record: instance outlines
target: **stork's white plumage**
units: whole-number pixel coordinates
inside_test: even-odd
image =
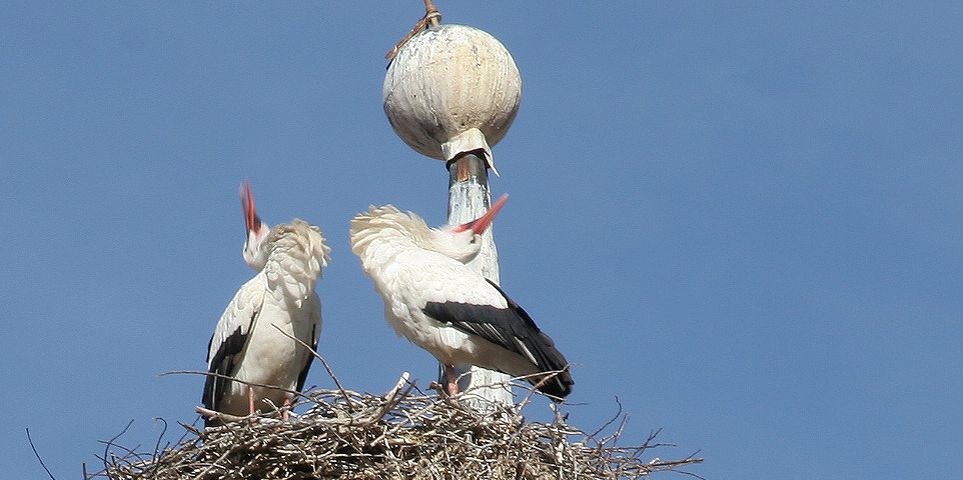
[[[253,386],[214,376],[207,377],[203,394],[203,403],[207,409],[238,416],[252,414],[265,398],[279,406],[291,404],[292,396],[284,390],[301,391],[312,359],[311,353],[287,334],[316,348],[321,329],[321,302],[315,291],[315,285],[329,258],[330,249],[318,228],[298,219],[269,229],[257,217],[249,184],[242,196],[248,237],[243,252],[244,260],[258,273],[240,288],[220,318],[208,347],[209,372],[234,378],[246,382],[275,386],[285,390]]]
[[[495,284],[465,265],[478,254],[481,244],[481,235],[507,200],[506,194],[484,216],[468,224],[431,228],[413,212],[402,212],[393,206],[373,207],[352,219],[350,233],[353,252],[360,257],[364,270],[385,302],[385,317],[397,333],[430,352],[445,366],[449,393],[458,392],[452,365],[469,364],[515,376],[530,376],[529,381],[536,384],[544,378],[538,373],[562,371],[539,385],[539,390],[555,399],[563,399],[569,394],[574,383],[568,369],[568,363],[549,337],[540,330],[526,312],[514,302]]]

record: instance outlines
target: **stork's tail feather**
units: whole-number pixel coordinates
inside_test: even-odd
[[[537,390],[549,396],[556,401],[564,400],[571,392],[574,380],[570,372],[570,365],[562,353],[557,349],[553,340],[546,334],[540,330],[528,313],[505,293],[498,284],[486,279],[505,299],[510,310],[521,319],[526,331],[523,342],[525,346],[532,355],[539,370],[543,372],[558,372],[547,376],[536,376],[530,381],[537,386]],[[523,329],[519,325],[515,328]]]
[[[547,375],[541,375],[533,377],[529,380],[539,391],[549,396],[554,400],[561,401],[571,393],[574,381],[570,372],[569,363],[555,346],[551,338],[539,330],[537,335],[530,337],[529,349],[535,356],[537,367],[543,372],[547,372]],[[517,310],[522,309],[514,305]]]
[[[574,381],[569,371],[569,367],[565,366],[564,368],[545,375],[539,375],[529,380],[535,387],[540,392],[551,398],[554,401],[559,402],[564,400],[571,392]]]

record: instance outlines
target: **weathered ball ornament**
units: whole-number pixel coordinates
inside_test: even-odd
[[[411,38],[400,49],[387,70],[383,90],[384,109],[395,132],[414,150],[429,157],[447,161],[464,152],[483,150],[490,167],[494,170],[494,162],[490,148],[503,138],[517,113],[521,97],[521,78],[515,62],[505,47],[491,35],[481,30],[463,25],[446,24],[424,30]]]

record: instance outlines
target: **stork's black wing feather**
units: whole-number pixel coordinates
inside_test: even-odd
[[[313,356],[308,356],[304,366],[299,374],[296,389],[298,392],[302,392],[306,379],[306,378],[313,360]],[[311,347],[315,352],[317,351],[319,336],[317,333],[317,325],[312,326],[312,337],[314,341]]]
[[[463,332],[479,336],[506,349],[529,359],[541,371],[563,371],[538,388],[545,394],[561,399],[568,395],[574,382],[567,368],[568,362],[555,346],[551,338],[540,330],[530,316],[516,303],[512,300],[494,283],[489,280],[490,284],[503,296],[508,304],[507,308],[500,308],[490,305],[480,305],[452,302],[428,302],[423,309],[425,314],[441,322],[450,324]],[[535,384],[540,378],[530,379]]]
[[[235,357],[242,351],[249,336],[242,333],[242,329],[239,327],[222,342],[210,362],[209,372],[230,377],[234,372],[236,365]],[[230,380],[214,376],[207,376],[202,397],[202,402],[206,408],[217,411],[219,407],[219,403]],[[213,340],[213,335],[209,347]]]

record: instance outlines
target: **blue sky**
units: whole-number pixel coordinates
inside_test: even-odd
[[[502,284],[553,338],[575,367],[570,422],[591,432],[615,414],[617,396],[630,417],[624,443],[641,443],[652,428],[680,447],[651,453],[666,460],[700,450],[707,463],[691,470],[710,479],[941,478],[959,469],[963,440],[963,112],[963,8],[955,1],[896,6],[887,3],[835,2],[783,5],[772,2],[440,2],[445,22],[470,24],[492,33],[512,51],[525,82],[521,110],[509,135],[494,148],[500,171],[492,189],[513,196],[496,223]],[[382,317],[382,305],[348,246],[348,221],[370,204],[393,203],[439,224],[445,219],[447,175],[441,162],[422,158],[396,138],[382,112],[383,55],[418,19],[421,2],[175,2],[67,2],[51,4],[12,1],[0,17],[0,217],[6,232],[0,347],[5,428],[0,430],[0,470],[11,478],[42,478],[23,431],[28,427],[49,468],[61,479],[80,477],[82,461],[95,471],[101,443],[135,422],[120,444],[151,449],[162,428],[152,418],[190,422],[201,395],[202,377],[157,375],[170,370],[203,369],[207,340],[225,304],[251,273],[240,257],[244,226],[236,186],[250,177],[263,219],[276,224],[299,216],[319,225],[330,238],[334,258],[317,290],[324,304],[325,327],[319,348],[349,389],[382,393],[407,369],[423,386],[436,375],[431,356],[395,336]],[[307,383],[328,387],[331,380],[315,365]],[[539,418],[548,409],[541,402],[530,413]]]

